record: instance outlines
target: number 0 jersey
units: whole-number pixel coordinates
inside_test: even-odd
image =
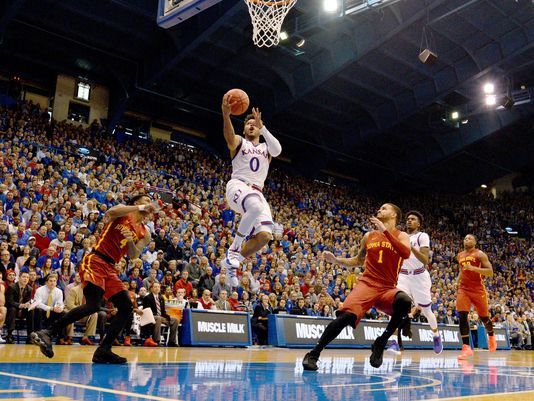
[[[238,179],[250,184],[263,188],[265,179],[266,179],[268,173],[270,161],[270,157],[266,143],[260,143],[256,146],[251,142],[242,137],[241,136],[241,141],[232,160],[232,179]],[[262,130],[266,129],[264,126]]]
[[[399,255],[385,235],[379,231],[371,231],[366,242],[366,254],[364,266],[365,270],[360,280],[371,286],[384,288],[384,289],[396,287],[400,269],[404,259]],[[395,229],[391,234],[398,238],[400,231]]]

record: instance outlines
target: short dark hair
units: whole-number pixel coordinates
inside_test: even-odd
[[[252,114],[248,114],[245,118],[244,123],[246,124],[249,120],[254,119],[255,119],[254,115]]]
[[[415,210],[412,210],[407,213],[406,212],[406,217],[413,215],[417,217],[419,221],[420,225],[423,225],[423,216],[420,212]]]
[[[397,215],[396,222],[397,225],[401,220],[402,218],[402,212],[400,208],[396,205],[390,202],[386,204],[388,204],[393,208]]]
[[[150,196],[147,194],[138,194],[133,196],[128,200],[127,205],[135,205],[135,201],[136,202],[140,199],[144,197],[148,197],[150,200]]]
[[[467,233],[469,234],[466,234],[466,236],[472,236],[474,238],[475,242],[478,242],[477,236],[471,233]]]

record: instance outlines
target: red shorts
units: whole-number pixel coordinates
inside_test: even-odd
[[[457,311],[462,312],[469,312],[471,308],[471,305],[474,305],[475,309],[480,317],[489,317],[488,302],[487,294],[485,290],[467,291],[469,290],[459,289],[457,294],[456,307]]]
[[[359,281],[348,296],[343,303],[343,307],[339,310],[354,313],[357,317],[357,321],[363,318],[368,310],[373,306],[385,313],[389,315],[393,315],[393,304],[396,294],[402,290],[395,288],[381,288],[369,286],[366,282]]]
[[[124,286],[118,276],[115,266],[103,260],[98,256],[94,254],[86,254],[82,260],[79,272],[83,284],[90,282],[104,290],[105,292],[104,297],[108,299],[114,295],[124,290]]]

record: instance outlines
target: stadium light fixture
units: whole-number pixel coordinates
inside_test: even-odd
[[[451,119],[453,120],[457,120],[459,117],[459,112],[457,111],[453,111],[451,114]]]
[[[334,13],[338,11],[339,7],[339,0],[323,0],[323,10],[328,13]]]
[[[480,188],[487,189],[487,185],[486,184],[482,184],[481,186],[482,187]]]
[[[494,95],[487,95],[486,98],[486,105],[491,106],[492,106],[496,105],[497,101],[496,96]]]
[[[484,84],[483,89],[484,93],[487,95],[493,94],[495,89],[494,85],[495,84],[487,82],[489,83]]]
[[[280,34],[280,40],[283,41],[287,40],[289,37],[288,33],[285,31],[281,31]]]
[[[301,48],[306,42],[307,41],[303,38],[301,38],[296,44],[297,47]]]

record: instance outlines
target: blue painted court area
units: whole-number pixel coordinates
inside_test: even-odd
[[[303,400],[307,401],[320,400],[343,401],[347,400],[400,401],[455,397],[493,393],[518,392],[533,389],[534,369],[506,366],[506,358],[489,359],[485,365],[459,364],[456,358],[428,357],[412,363],[411,359],[386,359],[381,369],[373,369],[367,362],[355,362],[352,357],[323,358],[319,373],[302,372],[300,358],[293,363],[247,363],[240,360],[228,360],[165,364],[131,364],[124,366],[107,366],[87,364],[54,364],[10,363],[0,364],[0,398],[19,399],[41,397],[63,397],[54,400],[162,400],[166,399],[185,400],[278,400],[282,401]]]

